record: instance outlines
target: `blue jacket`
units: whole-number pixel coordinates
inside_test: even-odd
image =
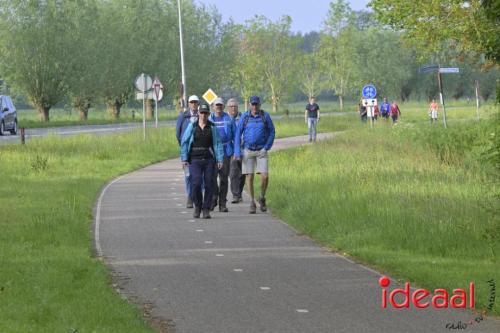
[[[225,156],[229,157],[233,156],[234,152],[234,137],[236,133],[236,126],[234,121],[227,113],[223,112],[220,118],[216,117],[215,113],[212,113],[209,117],[209,121],[214,123],[218,130],[219,136],[223,145]]]
[[[180,113],[177,119],[176,128],[176,135],[179,145],[181,145],[181,140],[185,130],[186,130],[187,126],[191,123],[191,110],[187,110],[187,111]]]
[[[275,130],[274,125],[269,114],[263,111],[255,116],[251,115],[251,111],[247,111],[241,115],[238,125],[234,142],[235,154],[234,152],[235,157],[241,157],[241,141],[243,138],[243,144],[244,148],[252,150],[259,150],[263,148],[270,150],[273,144],[275,136]],[[261,113],[266,119],[266,126],[264,126],[264,122],[261,117]],[[244,120],[248,117],[248,121]]]
[[[189,156],[194,139],[195,127],[197,123],[189,123],[182,137],[181,144],[181,161],[189,161]],[[213,123],[209,121],[207,126],[211,126],[213,143],[212,149],[215,155],[215,159],[217,163],[223,163],[224,152],[222,144],[220,140],[219,135],[217,129]]]
[[[381,104],[381,109],[380,107],[381,114],[388,114],[390,111],[391,104],[385,102]]]

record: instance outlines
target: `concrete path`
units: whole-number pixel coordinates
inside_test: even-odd
[[[111,268],[120,292],[133,302],[145,305],[151,316],[161,323],[161,332],[212,332],[216,333],[263,332],[275,333],[310,332],[448,332],[447,323],[465,323],[474,319],[475,315],[469,311],[393,309],[381,309],[381,287],[377,284],[380,275],[376,272],[320,247],[308,238],[297,233],[269,213],[248,214],[249,204],[248,196],[241,205],[228,204],[229,213],[213,212],[211,220],[192,219],[192,209],[186,209],[183,176],[179,160],[175,159],[147,167],[119,178],[107,185],[100,195],[96,208],[95,235],[97,251]],[[484,321],[469,326],[466,332],[500,332],[500,323],[487,317]],[[274,150],[305,143],[306,137],[277,140]],[[280,191],[273,185],[271,161],[270,191]]]

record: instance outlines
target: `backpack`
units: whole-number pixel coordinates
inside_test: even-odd
[[[265,131],[266,129],[267,131],[267,120],[265,116],[265,112],[263,110],[259,110],[259,114],[263,123]],[[250,112],[248,112],[248,115],[244,118],[243,123],[243,131],[248,123],[250,115]]]
[[[262,122],[264,126],[264,130],[267,136],[268,129],[267,126],[267,120],[265,116],[265,112],[263,110],[259,110],[259,114],[261,117]],[[243,131],[248,123],[250,115],[250,111],[248,111],[246,116],[242,115],[243,118],[244,116],[243,123]],[[241,147],[245,146],[244,145],[244,140],[242,137],[241,143]]]

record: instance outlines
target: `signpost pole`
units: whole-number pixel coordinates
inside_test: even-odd
[[[146,94],[146,81],[145,74],[143,73],[140,75],[142,76],[143,84],[142,88],[143,98],[143,138],[144,142],[146,138],[146,121],[145,112],[146,106],[145,108]]]
[[[480,118],[480,114],[479,110],[480,106],[479,91],[479,81],[477,80],[475,80],[475,87],[476,103],[477,119],[479,122]]]
[[[155,102],[155,128],[158,128],[158,98],[156,95]]]
[[[445,104],[444,99],[443,88],[441,72],[439,70],[438,72],[438,82],[440,94],[440,101],[443,107],[443,119],[444,127],[447,128],[447,118]]]

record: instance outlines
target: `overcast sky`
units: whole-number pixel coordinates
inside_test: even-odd
[[[196,0],[196,2],[208,5],[215,5],[223,16],[223,21],[227,21],[231,16],[236,23],[242,23],[256,15],[263,15],[272,20],[275,21],[284,15],[289,15],[292,19],[292,31],[305,33],[313,30],[319,31],[326,16],[331,0]],[[349,0],[352,9],[357,10],[365,9],[369,0]]]

